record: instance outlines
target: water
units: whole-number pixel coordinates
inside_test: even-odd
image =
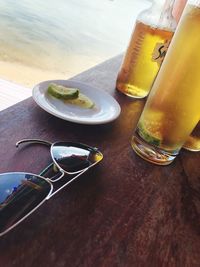
[[[18,67],[21,68],[26,67],[27,72],[33,70],[41,71],[60,74],[66,77],[80,72],[122,52],[126,49],[136,17],[140,11],[149,5],[148,1],[144,0],[80,0],[47,0],[43,1],[39,0],[22,0],[18,1],[14,0],[1,0],[0,3],[0,72],[0,77],[14,79],[15,71],[19,71]]]

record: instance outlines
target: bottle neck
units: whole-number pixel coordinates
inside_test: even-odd
[[[159,27],[160,28],[166,28],[170,29],[174,31],[176,28],[177,24],[172,14],[174,4],[175,0],[158,0],[156,1],[152,1],[152,5],[149,11],[151,11],[152,14],[158,14],[154,16],[156,19],[154,21],[155,26]]]
[[[158,22],[158,26],[159,25],[163,26],[167,24],[170,28],[175,30],[176,26],[176,22],[172,14],[173,8],[175,1],[176,0],[165,0],[160,13],[160,17]]]
[[[172,13],[173,8],[175,1],[176,0],[165,0],[162,8],[161,15],[161,16],[165,16],[165,14],[167,15],[171,15]]]

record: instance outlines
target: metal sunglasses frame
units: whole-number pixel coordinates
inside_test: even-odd
[[[44,140],[36,139],[22,139],[16,143],[16,147],[23,143],[43,144],[44,145],[50,146],[51,158],[52,156],[53,163],[52,163],[45,168],[41,173],[45,173],[47,171],[55,164],[58,170],[61,174],[58,178],[55,179],[43,177],[43,176],[39,174],[39,175],[31,173],[25,172],[11,172],[12,174],[16,173],[17,174],[23,174],[32,175],[41,179],[45,180],[50,186],[50,190],[46,197],[35,207],[18,221],[4,231],[0,233],[0,237],[4,235],[14,228],[23,221],[36,210],[46,201],[63,189],[65,187],[75,180],[84,173],[97,164],[103,159],[103,154],[95,147],[90,147],[90,146],[79,143],[72,142],[72,144],[83,145],[91,149],[95,150],[99,153],[101,154],[102,158],[89,166],[79,171],[73,172],[68,172],[61,168],[57,162],[54,159],[52,151],[53,145],[59,143],[59,142],[52,143]],[[53,184],[58,181],[66,175],[75,175],[69,180],[56,190],[53,192],[54,187]],[[4,174],[10,174],[8,173],[1,173]]]

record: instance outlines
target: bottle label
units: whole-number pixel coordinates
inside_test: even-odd
[[[167,50],[170,44],[170,41],[169,40],[164,43],[157,43],[152,54],[152,61],[157,62],[159,66],[161,65],[167,52]]]

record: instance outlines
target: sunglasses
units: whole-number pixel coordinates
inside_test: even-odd
[[[35,139],[25,139],[16,143],[17,148],[21,143],[28,143],[41,144],[50,146],[51,157],[53,162],[42,171],[39,175],[23,172],[13,172],[0,174],[0,237],[16,226],[26,218],[47,200],[51,198],[54,195],[89,169],[98,163],[103,159],[103,154],[96,148],[84,144],[72,142],[59,142],[51,143],[46,141]],[[50,171],[55,174],[50,178],[46,178],[44,175]],[[63,180],[61,184],[61,180]]]

